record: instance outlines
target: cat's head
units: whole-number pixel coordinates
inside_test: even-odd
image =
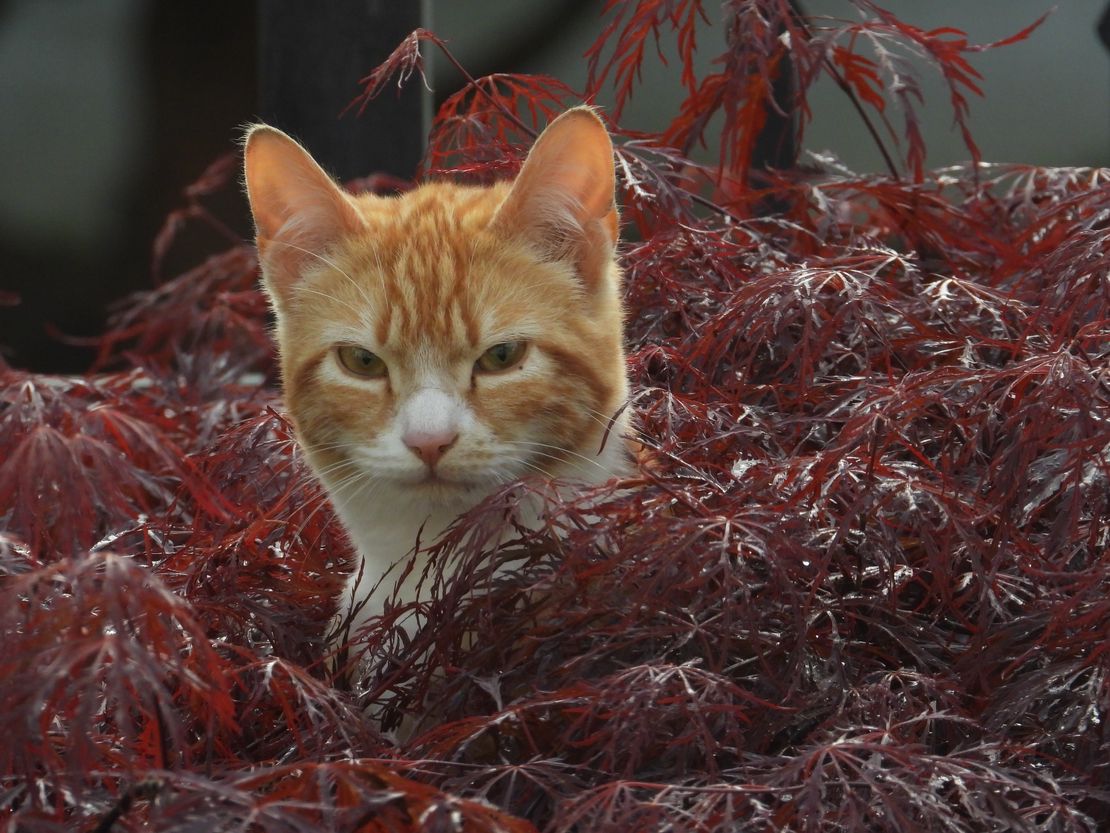
[[[342,191],[299,144],[278,130],[260,125],[249,132],[245,150],[246,184],[256,224],[263,283],[276,315],[285,399],[310,462],[333,493],[400,491],[441,503],[488,491],[498,484],[534,473],[597,483],[617,472],[598,454],[603,436],[627,395],[618,268],[613,255],[617,236],[613,150],[606,130],[593,111],[580,107],[557,118],[536,142],[516,180],[486,188],[432,182],[398,197],[352,196]]]

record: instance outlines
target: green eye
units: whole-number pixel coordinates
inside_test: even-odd
[[[500,372],[511,368],[520,362],[526,351],[527,343],[523,341],[511,341],[493,345],[482,354],[476,362],[475,369],[484,372]]]
[[[387,375],[387,369],[383,360],[374,353],[358,346],[346,345],[337,348],[337,354],[339,361],[344,368],[355,375],[366,378],[380,378]]]

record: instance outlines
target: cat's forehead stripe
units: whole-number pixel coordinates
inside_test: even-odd
[[[397,200],[375,200],[364,207],[364,216],[372,220],[373,234],[353,242],[353,246],[373,250],[374,257],[363,257],[360,271],[380,272],[381,295],[376,311],[374,333],[380,343],[402,343],[427,338],[446,345],[463,340],[476,347],[482,335],[476,308],[481,305],[471,273],[476,235],[487,226],[501,198],[495,189],[474,189],[428,185]]]

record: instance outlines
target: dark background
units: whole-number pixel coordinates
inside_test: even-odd
[[[381,170],[411,177],[432,107],[462,82],[445,61],[431,59],[432,95],[414,81],[401,99],[387,93],[359,117],[338,114],[359,89],[357,80],[381,61],[422,15],[476,76],[490,71],[550,73],[581,89],[585,71],[582,53],[600,30],[601,0],[336,0],[314,5],[293,0],[158,2],[154,0],[0,0],[0,292],[15,293],[22,303],[10,307],[11,294],[0,294],[0,355],[14,366],[43,371],[80,372],[93,353],[79,342],[102,331],[109,302],[151,284],[151,243],[168,213],[183,204],[182,190],[214,160],[234,149],[245,124],[262,118],[294,132],[334,172],[345,178]],[[986,159],[1052,165],[1110,165],[1110,67],[1096,33],[1105,0],[1068,0],[1028,43],[979,56],[987,99],[973,102],[973,127]],[[940,0],[929,4],[892,0],[882,4],[922,28],[955,24],[981,42],[1008,36],[1046,10],[1048,0]],[[810,97],[814,115],[807,147],[832,150],[857,170],[879,170],[880,163],[840,94],[819,86]],[[673,112],[681,92],[672,71],[653,58],[623,123],[641,129],[659,128]],[[941,165],[965,158],[939,86],[925,86],[935,117],[926,119],[931,164]],[[202,227],[193,227],[169,252],[163,274],[172,276],[227,243]],[[234,187],[215,201],[214,209],[244,239],[251,232],[244,199]],[[719,30],[708,28],[699,42],[703,70],[723,47]],[[843,0],[802,0],[808,12],[848,15]]]

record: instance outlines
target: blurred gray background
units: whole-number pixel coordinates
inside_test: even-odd
[[[47,324],[75,337],[93,335],[103,327],[105,302],[150,283],[149,244],[168,211],[181,204],[180,192],[218,155],[234,147],[242,125],[259,115],[256,49],[259,14],[266,14],[267,1],[170,3],[151,0],[0,0],[0,290],[15,290],[25,299],[21,307],[0,310],[0,343],[9,362],[25,368],[80,371],[88,360],[88,349],[64,345],[48,334]],[[975,56],[986,98],[972,100],[971,127],[986,160],[1053,165],[1110,165],[1110,58],[1096,31],[1107,0],[1063,0],[1039,31],[1023,43]],[[600,31],[602,0],[424,0],[425,19],[475,75],[493,71],[547,73],[580,90],[586,78],[584,52]],[[993,41],[1015,33],[1048,9],[1052,0],[888,0],[880,4],[922,29],[950,25],[966,30],[973,41]],[[806,148],[832,152],[857,171],[879,170],[882,162],[844,95],[829,83],[813,91]],[[630,128],[657,129],[672,118],[681,95],[675,63],[669,68],[650,55],[642,83],[621,121]],[[965,160],[968,154],[952,124],[946,93],[935,77],[927,76],[924,124],[931,167]],[[702,71],[724,49],[720,26],[707,26],[698,38]],[[187,265],[216,242],[200,233],[181,244],[168,266]],[[432,60],[432,86],[440,99],[462,82],[444,60]],[[804,0],[807,13],[852,16],[844,0]],[[242,199],[232,192],[223,207],[242,235],[250,231]],[[375,130],[391,131],[372,104],[364,117]],[[357,77],[336,79],[347,99],[358,93]]]

